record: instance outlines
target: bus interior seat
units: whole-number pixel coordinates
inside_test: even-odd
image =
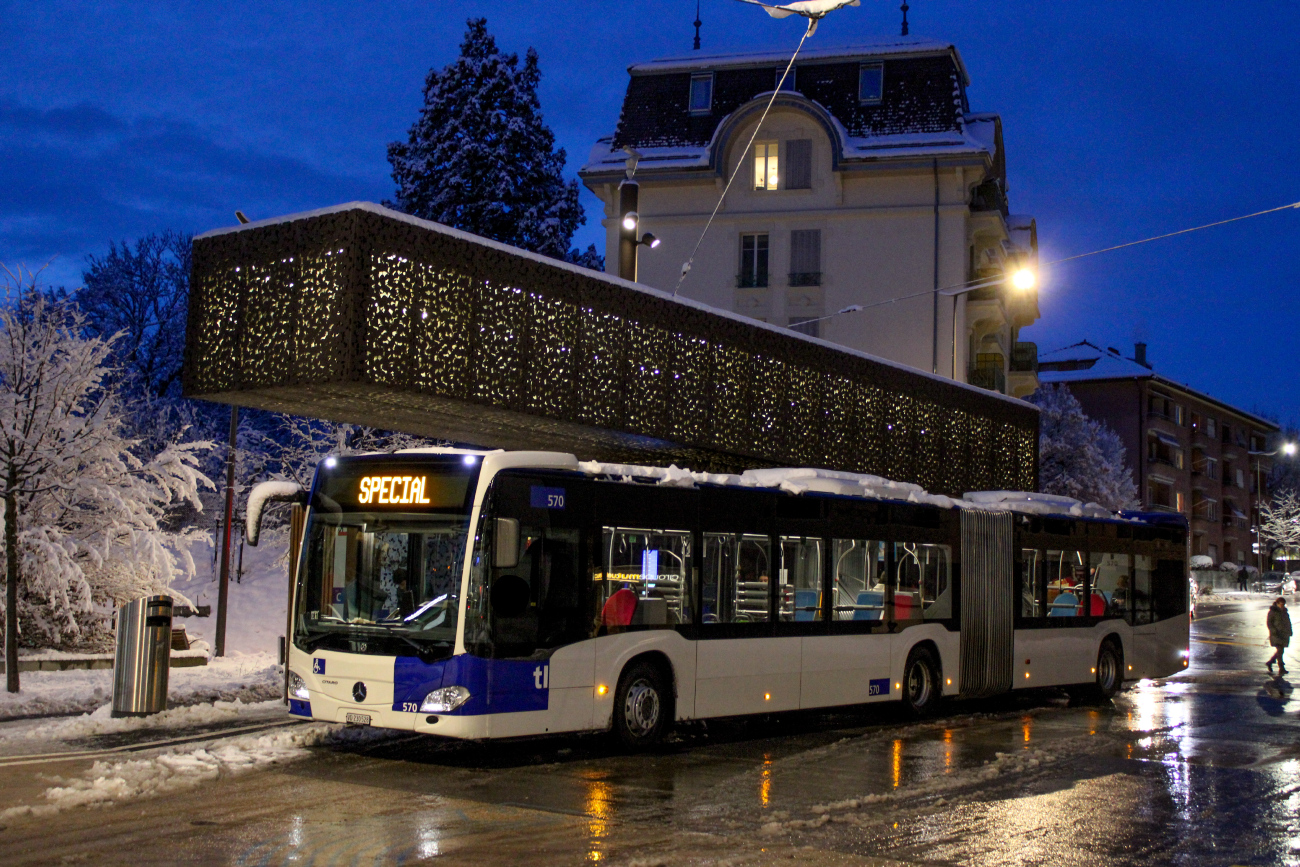
[[[894,620],[908,620],[920,617],[920,610],[916,593],[896,591],[894,595]]]
[[[853,612],[852,620],[882,620],[884,596],[883,591],[859,591],[855,603],[857,607]],[[865,609],[861,606],[876,606],[870,609]]]
[[[634,591],[628,588],[623,588],[610,595],[602,608],[601,621],[605,627],[626,627],[632,623],[638,603],[638,599]]]
[[[794,596],[794,621],[813,621],[817,619],[818,610],[820,606],[819,599],[819,590],[796,590]]]
[[[1049,604],[1049,616],[1076,616],[1078,604],[1078,598],[1072,593],[1062,593],[1054,597]]]
[[[1091,616],[1104,616],[1108,606],[1108,602],[1104,594],[1098,591],[1094,591],[1091,596],[1090,612]]]

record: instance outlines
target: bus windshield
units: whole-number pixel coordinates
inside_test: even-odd
[[[461,577],[468,533],[469,505],[475,475],[463,465],[385,464],[357,461],[318,478],[305,537],[305,552],[297,590],[295,644],[306,652],[324,648],[388,655],[415,655],[434,658],[451,655],[456,635]]]

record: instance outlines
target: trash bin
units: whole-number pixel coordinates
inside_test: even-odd
[[[112,717],[145,716],[165,710],[167,704],[173,599],[168,596],[151,596],[138,599],[118,609],[117,614]]]

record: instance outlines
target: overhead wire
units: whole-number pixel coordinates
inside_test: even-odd
[[[751,148],[791,69],[805,41],[815,30],[816,21],[812,19],[776,86],[736,166],[732,171],[725,186],[688,259],[684,264],[672,294],[676,298],[695,257],[735,178],[744,166]]]

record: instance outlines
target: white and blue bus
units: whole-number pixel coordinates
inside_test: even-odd
[[[869,476],[818,470],[758,470],[735,476],[581,462],[568,453],[434,450],[326,459],[309,493],[292,600],[287,659],[290,711],[303,717],[474,739],[610,730],[632,748],[656,743],[679,721],[894,701],[927,715],[946,697],[986,696],[1020,688],[1059,686],[1110,696],[1127,680],[1171,675],[1188,663],[1187,524],[1179,514],[1114,513],[1036,494],[981,494],[956,501]]]

